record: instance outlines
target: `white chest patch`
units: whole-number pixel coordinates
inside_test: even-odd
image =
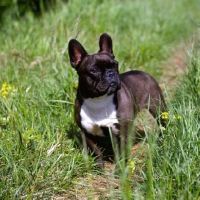
[[[99,136],[104,136],[102,129],[99,127],[107,127],[112,129],[110,130],[116,131],[115,128],[114,124],[119,122],[117,118],[116,108],[113,102],[114,95],[105,96],[107,95],[104,96],[96,98],[93,98],[85,99],[81,108],[80,114],[81,118],[81,123],[88,133]]]

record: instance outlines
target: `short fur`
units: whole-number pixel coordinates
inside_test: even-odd
[[[89,55],[83,47],[77,40],[73,39],[69,41],[68,49],[71,66],[76,69],[79,77],[79,83],[75,105],[75,120],[80,128],[84,144],[92,150],[97,157],[97,162],[100,167],[104,167],[103,156],[103,151],[112,149],[111,143],[106,147],[108,137],[110,140],[109,133],[110,129],[112,133],[120,142],[120,138],[127,138],[132,119],[136,117],[137,113],[142,109],[149,109],[150,113],[164,126],[165,124],[163,120],[159,118],[161,113],[166,110],[166,106],[162,92],[156,80],[148,74],[142,71],[134,70],[123,73],[119,75],[118,68],[118,64],[116,60],[114,60],[114,55],[112,47],[112,39],[108,34],[104,33],[100,36],[99,45],[100,50],[95,54]]]

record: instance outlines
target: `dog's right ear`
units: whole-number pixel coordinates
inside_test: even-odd
[[[83,59],[87,54],[86,50],[83,47],[77,40],[73,39],[71,39],[68,44],[68,52],[70,59],[71,66],[77,70],[81,63]]]
[[[108,54],[114,58],[115,57],[113,52],[112,45],[112,40],[110,36],[106,33],[104,33],[100,36],[99,43],[99,48],[100,48],[99,52],[103,52],[103,51],[108,53]]]

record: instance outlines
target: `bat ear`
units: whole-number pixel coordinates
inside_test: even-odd
[[[114,59],[114,54],[112,48],[112,40],[110,36],[106,33],[104,33],[100,36],[99,43],[99,48],[100,48],[99,52],[106,52],[112,56]]]
[[[85,56],[87,55],[87,53],[83,46],[76,40],[75,39],[71,39],[68,44],[68,52],[70,60],[71,66],[77,70]]]

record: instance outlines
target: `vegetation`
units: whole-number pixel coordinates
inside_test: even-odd
[[[30,12],[36,16],[41,16],[39,15],[45,14],[43,13],[51,8],[52,10],[56,5],[58,3],[65,0],[59,0],[55,1],[51,0],[45,1],[47,0],[8,0],[10,1],[5,0],[1,0],[0,5],[0,21],[3,22],[3,19],[8,15],[9,15],[13,18],[18,18]]]
[[[153,130],[144,138],[135,154],[130,156],[126,164],[124,157],[118,157],[117,162],[120,169],[117,178],[112,165],[104,172],[95,169],[92,156],[87,160],[83,154],[79,138],[79,131],[74,122],[73,113],[73,105],[76,92],[77,76],[74,70],[70,66],[67,51],[67,43],[72,38],[77,38],[91,54],[98,51],[98,40],[101,32],[108,32],[113,38],[115,58],[119,63],[121,72],[131,69],[139,69],[151,74],[162,84],[166,74],[163,75],[164,63],[174,51],[174,47],[179,43],[183,43],[197,31],[200,5],[198,0],[174,0],[113,1],[88,1],[72,0],[67,2],[59,1],[54,9],[50,9],[38,18],[31,12],[26,12],[22,17],[14,19],[12,14],[6,13],[4,20],[0,27],[0,168],[0,199],[43,199],[47,198],[58,199],[62,197],[66,199],[163,199],[200,199],[200,175],[199,171],[200,137],[200,109],[199,105],[200,93],[200,55],[199,43],[196,39],[193,49],[188,49],[188,71],[180,78],[178,87],[173,89],[173,95],[167,92],[170,86],[166,87],[165,94],[170,112],[166,113],[167,127],[162,133],[162,137],[158,137],[157,131]]]

